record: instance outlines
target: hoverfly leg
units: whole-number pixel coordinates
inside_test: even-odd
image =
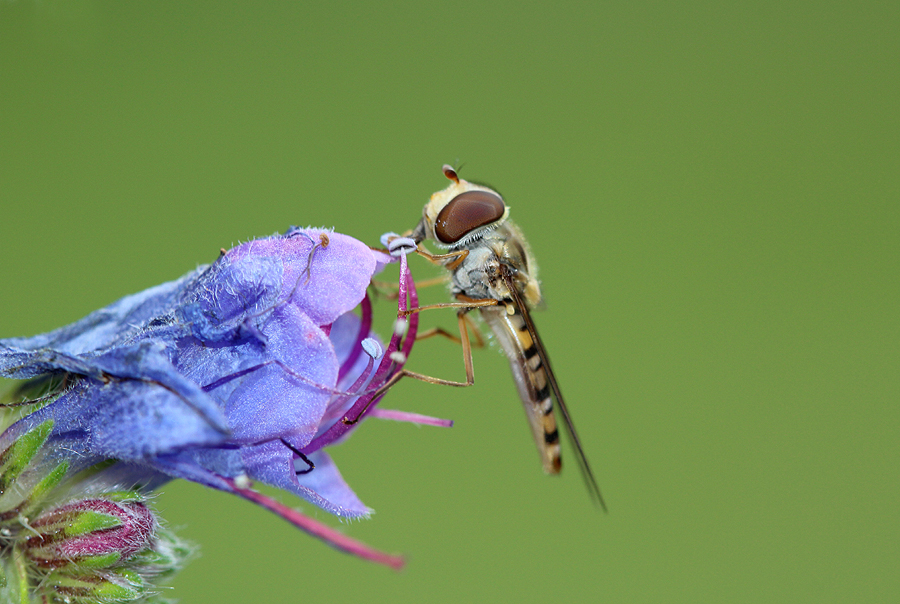
[[[445,308],[455,308],[464,309],[467,311],[476,308],[487,306],[495,306],[499,304],[498,300],[487,298],[489,299],[470,299],[464,302],[439,303],[416,307],[398,313],[398,317],[404,317],[426,310]]]
[[[426,339],[436,336],[440,336],[448,339],[456,343],[461,343],[461,339],[455,335],[452,334],[440,327],[435,327],[428,330],[418,333],[415,338],[417,342]]]
[[[416,341],[423,340],[435,336],[442,336],[458,344],[462,343],[461,339],[440,327],[436,327],[417,334]],[[468,313],[463,314],[466,326],[474,337],[475,341],[471,343],[473,348],[482,348],[486,345],[484,339],[481,333],[473,323]]]
[[[447,284],[450,280],[450,274],[441,276],[417,281],[416,284],[417,289],[421,289],[438,285]]]
[[[468,326],[467,311],[458,311],[458,324],[460,332],[461,341],[461,345],[463,352],[465,369],[467,378],[467,386],[474,385],[474,368],[472,354],[472,349],[469,338],[468,331]]]
[[[436,336],[441,336],[457,344],[461,344],[462,342],[460,338],[453,334],[439,327],[435,327],[420,333],[416,337],[416,341],[427,339]],[[472,334],[474,337],[474,341],[470,343],[472,348],[484,348],[486,344],[484,339],[480,332],[476,329],[473,329]],[[470,322],[467,318],[466,322]]]
[[[417,247],[415,252],[434,264],[443,266],[449,270],[455,270],[465,259],[469,253],[468,249],[459,250],[445,254],[441,254],[435,255],[423,250],[421,247]]]
[[[419,307],[402,312],[400,316],[407,316],[414,313],[435,308],[459,308],[458,315],[458,324],[466,374],[466,382],[447,380],[403,369],[395,373],[380,387],[374,393],[369,404],[353,419],[344,418],[341,420],[344,424],[353,425],[365,414],[371,403],[377,400],[405,376],[428,383],[447,386],[460,387],[466,387],[474,385],[474,369],[472,355],[472,348],[468,331],[469,320],[466,313],[474,307],[497,305],[497,300],[487,299],[465,303],[443,303]],[[483,345],[483,340],[478,335],[479,342]]]
[[[404,369],[398,372],[381,387],[376,397],[385,391],[400,379],[405,376],[429,383],[443,385],[458,387],[467,387],[474,384],[474,373],[472,355],[472,349],[468,334],[466,314],[467,310],[460,310],[458,313],[458,324],[460,332],[460,341],[463,353],[466,376],[466,382],[461,382],[442,379]],[[421,307],[419,310],[426,307]]]
[[[388,300],[393,301],[397,300],[399,296],[399,288],[397,283],[377,280],[372,279],[371,285],[375,290],[378,295]],[[418,290],[436,285],[445,284],[449,281],[449,274],[442,276],[415,282]]]

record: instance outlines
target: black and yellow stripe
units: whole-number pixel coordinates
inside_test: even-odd
[[[509,359],[514,378],[528,418],[544,469],[547,473],[556,474],[561,468],[560,440],[556,420],[551,386],[539,345],[535,342],[521,308],[511,300],[501,302],[498,306],[481,308],[482,314],[498,338]]]

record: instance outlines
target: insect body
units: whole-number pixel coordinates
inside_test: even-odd
[[[554,398],[575,447],[590,493],[605,510],[605,505],[551,368],[547,354],[531,319],[530,312],[542,299],[534,260],[522,233],[508,218],[509,210],[500,195],[492,189],[460,179],[450,166],[444,166],[444,173],[452,182],[447,188],[434,194],[423,210],[423,218],[409,235],[417,244],[429,239],[448,252],[438,255],[418,252],[451,271],[451,294],[459,301],[454,306],[460,308],[460,328],[466,355],[469,384],[472,380],[471,355],[462,315],[476,307],[492,330],[509,359],[514,379],[534,436],[545,472],[556,475],[561,469],[560,445],[554,408]]]

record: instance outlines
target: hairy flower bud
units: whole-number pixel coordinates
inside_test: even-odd
[[[46,511],[29,524],[35,533],[24,541],[23,552],[39,569],[60,569],[73,565],[85,568],[99,569],[112,566],[151,546],[156,522],[150,509],[140,501],[116,501],[111,498],[92,498],[75,501]]]

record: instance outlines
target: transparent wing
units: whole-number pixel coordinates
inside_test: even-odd
[[[541,369],[551,392],[556,401],[563,418],[564,425],[574,445],[580,468],[589,492],[596,503],[600,505],[603,510],[607,511],[606,505],[598,485],[585,454],[569,411],[562,396],[559,386],[551,367],[549,357],[538,334],[527,307],[518,291],[514,275],[508,267],[501,265],[501,275],[509,291],[516,311],[513,317],[520,316],[535,351],[529,359],[527,350],[523,352],[525,371],[537,372],[536,367]],[[524,339],[520,333],[516,339]],[[552,414],[552,400],[549,410]],[[535,357],[539,361],[532,361]],[[523,397],[523,403],[527,404]]]

